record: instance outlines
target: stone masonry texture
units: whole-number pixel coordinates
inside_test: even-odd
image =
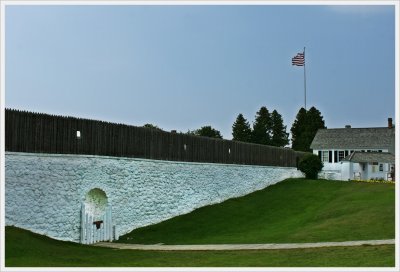
[[[200,207],[221,202],[230,198],[239,197],[276,183],[290,177],[301,177],[302,173],[294,168],[200,163],[179,162],[97,156],[5,152],[5,224],[19,227],[60,240],[78,242],[80,238],[81,218],[81,205],[90,190],[97,189],[104,191],[112,211],[113,223],[118,229],[118,234],[122,235],[140,227],[160,222],[178,215],[188,213]]]

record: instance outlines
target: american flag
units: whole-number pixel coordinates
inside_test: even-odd
[[[292,59],[292,65],[299,66],[304,66],[305,64],[305,62],[304,53],[299,53],[294,57]]]

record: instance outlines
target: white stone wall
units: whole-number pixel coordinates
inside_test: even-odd
[[[80,211],[87,194],[91,189],[98,188],[105,192],[112,210],[113,224],[117,226],[120,236],[136,228],[160,222],[169,218],[186,213],[203,206],[220,202],[233,197],[238,197],[266,187],[290,177],[301,177],[302,173],[293,168],[232,165],[204,163],[191,163],[97,156],[74,155],[38,154],[6,152],[5,158],[5,195],[6,225],[12,225],[23,228],[61,240],[80,242]]]

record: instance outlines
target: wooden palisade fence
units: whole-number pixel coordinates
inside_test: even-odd
[[[22,111],[11,109],[5,109],[5,151],[22,152],[68,154],[79,154],[142,158],[160,160],[236,164],[296,167],[299,158],[305,154],[285,148],[276,147],[226,140],[189,135],[181,133],[172,133],[154,129],[107,122],[70,117],[56,116],[47,114]],[[79,130],[80,137],[76,137]]]

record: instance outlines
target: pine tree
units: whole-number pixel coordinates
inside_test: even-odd
[[[288,136],[289,135],[286,131],[286,126],[283,125],[283,120],[281,115],[275,110],[271,113],[272,132],[271,145],[281,147],[283,147],[289,143]]]
[[[255,118],[255,122],[253,124],[253,130],[251,140],[251,142],[259,144],[267,145],[271,144],[271,130],[272,126],[271,117],[268,109],[264,106],[260,108],[260,109],[256,114]]]
[[[312,137],[310,143],[310,145],[318,129],[325,128],[325,123],[322,116],[320,111],[314,107],[312,107],[308,110],[307,115],[308,125],[309,131]]]
[[[245,142],[249,142],[251,138],[251,134],[252,132],[250,126],[250,125],[246,119],[244,118],[242,114],[238,114],[237,118],[232,127],[232,132],[233,140]]]
[[[314,107],[312,107],[307,111],[303,108],[300,109],[293,124],[291,129],[292,137],[292,149],[299,151],[304,151],[308,152],[311,151],[310,147],[312,140],[313,140],[318,129],[325,128],[325,123],[321,114],[321,112]]]
[[[296,119],[293,124],[291,129],[292,139],[292,149],[298,151],[306,151],[307,148],[304,147],[304,138],[307,128],[306,129],[307,119],[307,111],[303,108],[301,108],[297,114]]]

